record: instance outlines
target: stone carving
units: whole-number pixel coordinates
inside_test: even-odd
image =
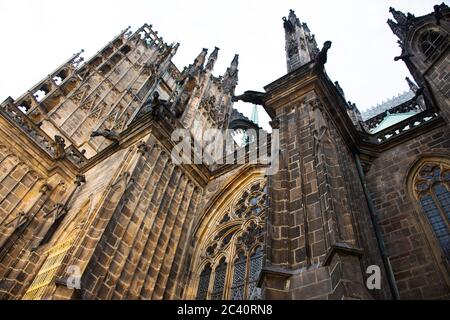
[[[323,70],[323,68],[327,61],[327,53],[330,48],[331,48],[332,42],[330,41],[326,41],[322,49],[317,55],[315,59],[315,69],[318,70],[320,69]]]
[[[236,54],[233,59],[230,66],[227,70],[223,78],[222,83],[222,87],[224,92],[229,94],[233,94],[238,82],[238,71],[239,55]]]
[[[400,11],[396,10],[392,7],[391,8],[390,6],[389,11],[393,16],[395,20],[396,20],[399,25],[404,25],[408,23],[408,19],[404,13]]]
[[[112,130],[108,129],[103,129],[105,130],[100,129],[99,130],[93,131],[91,135],[91,137],[94,137],[101,136],[109,140],[114,142],[118,142],[120,138],[119,134]]]
[[[164,103],[159,98],[159,94],[156,90],[152,95],[147,101],[145,106],[144,107],[144,112],[146,113],[150,113],[153,119],[160,119],[163,113]]]
[[[85,175],[77,174],[76,177],[76,179],[74,183],[78,186],[79,186],[84,183],[86,183],[86,180]]]
[[[61,136],[57,135],[54,136],[55,141],[55,145],[54,143],[55,149],[55,159],[58,160],[63,159],[65,155],[65,140]]]
[[[439,5],[435,5],[434,8],[434,15],[436,22],[437,25],[440,25],[440,21],[443,17],[441,10],[441,6]]]
[[[238,96],[234,96],[232,99],[233,102],[241,101],[255,104],[260,105],[264,105],[265,101],[265,94],[261,92],[253,91],[247,91],[243,94]]]
[[[283,17],[283,22],[284,20],[283,26],[286,32],[290,34],[294,33],[295,29],[295,28],[291,21],[290,21],[285,17]]]
[[[415,55],[405,52],[403,52],[402,55],[396,57],[395,56],[394,61],[404,60],[402,61],[408,60],[410,60],[408,59],[412,57]]]
[[[215,63],[217,60],[218,55],[218,51],[221,50],[217,47],[216,46],[214,50],[211,54],[208,59],[208,61],[205,68],[207,70],[213,70]]]
[[[177,82],[177,85],[180,87],[178,91],[179,91],[178,96],[175,103],[173,107],[173,111],[176,117],[180,117],[183,113],[194,91],[198,86],[197,71],[197,67],[191,66],[184,70],[180,78]]]
[[[80,151],[72,145],[66,149],[66,157],[73,163],[78,166],[80,166],[86,163],[87,161],[86,157],[85,156],[86,150],[84,150],[84,149]]]
[[[136,151],[142,155],[144,155],[149,149],[147,145],[144,141],[141,141],[138,145],[138,151]]]
[[[391,28],[394,34],[402,41],[406,38],[406,34],[408,33],[412,26],[412,23],[415,18],[415,16],[409,13],[406,16],[403,12],[396,10],[392,7],[391,8],[390,6],[389,11],[393,16],[396,21],[396,22],[390,19],[388,20],[388,24]]]
[[[41,186],[39,190],[39,192],[43,194],[44,195],[48,192],[46,191],[51,191],[52,189],[52,187],[47,183],[49,182],[44,182]]]
[[[54,158],[55,155],[55,144],[51,138],[47,136],[45,132],[43,131],[37,126],[19,109],[8,101],[0,106],[0,113],[17,125],[30,139],[34,141],[47,153]]]
[[[314,115],[314,120],[313,135],[317,143],[321,141],[324,135],[327,131],[328,129],[327,122],[324,117],[323,111],[323,107],[320,100],[316,98],[310,102]]]
[[[273,120],[269,122],[269,124],[272,128],[273,129],[279,129],[280,127],[280,120],[278,118],[274,118]]]
[[[296,41],[293,39],[291,39],[288,44],[287,53],[288,53],[288,57],[291,58],[293,55],[298,54],[298,49]]]

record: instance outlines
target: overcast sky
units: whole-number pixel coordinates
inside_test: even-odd
[[[386,23],[390,6],[419,16],[433,11],[433,6],[443,0],[283,0],[276,1],[248,0],[207,1],[203,0],[111,0],[107,1],[95,0],[0,0],[0,37],[1,41],[0,60],[0,101],[11,95],[15,99],[81,49],[85,49],[84,57],[91,57],[123,29],[130,25],[134,31],[144,23],[152,24],[166,42],[180,42],[181,46],[174,61],[180,70],[191,62],[204,46],[211,52],[215,45],[221,49],[214,73],[219,75],[224,73],[236,52],[240,55],[238,94],[246,90],[259,90],[286,73],[282,17],[288,15],[289,9],[293,9],[302,22],[306,22],[315,35],[320,48],[325,40],[333,41],[326,68],[332,81],[338,80],[345,91],[347,99],[354,101],[361,111],[408,89],[404,79],[409,73],[402,62],[394,62],[393,58],[401,53],[397,40]],[[252,105],[237,104],[238,109],[250,117]],[[261,123],[268,119],[260,114]]]

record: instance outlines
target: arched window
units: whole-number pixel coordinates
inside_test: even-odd
[[[206,265],[200,276],[197,293],[196,299],[199,300],[205,300],[207,296],[208,288],[211,275],[211,269],[210,264]]]
[[[249,272],[247,290],[247,296],[248,300],[256,300],[260,298],[261,294],[261,290],[257,287],[257,283],[259,276],[259,274],[262,268],[263,258],[263,254],[262,250],[259,246],[250,258]]]
[[[433,30],[428,30],[421,35],[419,39],[419,45],[420,49],[425,56],[426,57],[425,61],[429,61],[430,62],[437,58],[440,54],[445,48],[448,42],[446,37],[441,33],[437,31]]]
[[[221,300],[223,296],[226,275],[227,269],[227,264],[225,258],[222,258],[215,270],[214,278],[214,282],[212,296],[211,295],[212,300]]]
[[[237,256],[239,257],[235,260],[234,267],[233,279],[231,291],[231,300],[243,300],[244,296],[245,282],[246,278],[246,274],[247,258],[244,252],[242,250]]]
[[[431,162],[433,163],[425,163],[420,169],[416,175],[414,181],[414,191],[418,201],[427,220],[433,231],[436,238],[442,249],[444,259],[450,264],[450,175],[450,167],[445,164]]]
[[[263,254],[262,249],[264,220],[266,204],[266,193],[267,189],[264,181],[258,181],[246,187],[233,202],[232,207],[217,218],[216,227],[209,231],[207,236],[208,240],[201,247],[201,266],[207,266],[197,271],[199,275],[197,281],[196,299],[210,299],[255,300],[260,298],[260,290],[257,286],[257,281],[262,268],[263,260]],[[211,272],[210,264],[215,269]]]

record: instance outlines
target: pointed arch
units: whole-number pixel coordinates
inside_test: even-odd
[[[426,239],[440,269],[449,285],[450,281],[448,274],[450,270],[450,158],[446,155],[435,155],[424,155],[413,163],[409,170],[406,180],[406,187],[409,196],[414,205],[416,216],[424,232]]]
[[[250,284],[256,286],[256,278],[249,279],[250,274],[259,273],[262,267],[262,254],[260,264],[253,264],[253,273],[249,271],[251,266],[250,260],[257,246],[262,247],[264,233],[267,186],[263,168],[253,167],[229,179],[217,193],[214,201],[207,206],[195,230],[195,247],[191,266],[192,274],[186,298],[213,299],[247,299],[252,291],[254,298],[259,298],[259,291],[253,288],[249,289]],[[211,269],[209,284],[204,284],[208,275],[205,270],[209,265]]]

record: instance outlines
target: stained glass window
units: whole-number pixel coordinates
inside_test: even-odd
[[[247,186],[235,200],[231,210],[226,212],[221,216],[217,218],[217,226],[209,232],[209,242],[203,245],[202,256],[209,261],[210,265],[215,265],[213,273],[210,269],[201,271],[197,292],[197,299],[228,299],[237,300],[260,299],[261,293],[257,285],[257,281],[261,272],[263,259],[262,248],[267,187],[264,181],[260,181]],[[208,295],[208,287],[213,289]],[[220,262],[216,263],[219,258]]]
[[[415,185],[415,190],[420,204],[428,222],[430,225],[438,242],[441,246],[444,258],[450,263],[450,204],[449,179],[448,180],[449,169],[443,165],[437,164],[425,164],[422,168],[416,178]]]
[[[261,289],[257,287],[257,281],[259,277],[260,272],[262,268],[263,258],[263,254],[261,248],[258,248],[250,258],[250,266],[248,284],[248,300],[259,300],[261,297]]]
[[[238,259],[235,262],[234,267],[234,271],[232,287],[231,292],[231,300],[244,300],[244,293],[246,273],[246,265],[247,259],[245,254],[242,252],[238,255]]]
[[[197,291],[197,294],[196,299],[199,300],[205,300],[207,297],[208,288],[211,275],[211,267],[208,265],[206,265],[200,276],[200,279]]]
[[[223,299],[223,295],[225,282],[225,278],[227,269],[227,264],[224,258],[223,258],[218,265],[215,270],[215,274],[213,290],[211,298],[213,300],[219,300]]]

